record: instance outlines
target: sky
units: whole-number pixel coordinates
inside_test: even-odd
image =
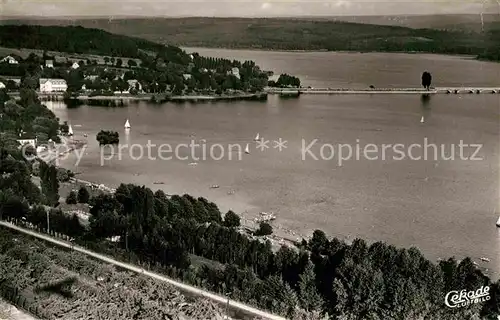
[[[299,16],[319,15],[323,16],[346,15],[382,15],[405,14],[433,14],[478,13],[483,12],[500,13],[500,0],[384,0],[300,0],[296,1],[288,0],[165,0],[146,0],[142,1],[134,0],[0,0],[0,16],[43,16],[50,17],[73,16],[166,16],[170,17],[181,16],[257,16]]]

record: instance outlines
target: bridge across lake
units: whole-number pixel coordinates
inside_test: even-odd
[[[291,95],[300,93],[301,94],[477,94],[486,93],[495,94],[500,93],[500,87],[436,87],[429,90],[418,88],[376,88],[360,89],[338,88],[302,88],[298,89],[294,88],[268,88],[267,91],[270,94],[289,94]]]

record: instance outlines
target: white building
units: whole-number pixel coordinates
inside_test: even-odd
[[[0,89],[2,89],[6,88],[5,84],[2,82],[0,82]]]
[[[128,92],[129,91],[133,89],[137,89],[140,92],[142,92],[142,86],[138,80],[132,79],[127,81],[127,82],[129,86]]]
[[[45,67],[49,68],[53,68],[54,66],[54,61],[52,60],[46,60],[45,63]]]
[[[19,139],[17,140],[18,142],[21,146],[21,147],[27,144],[32,145],[35,149],[36,147],[36,139]]]
[[[67,84],[65,80],[63,79],[40,79],[40,92],[44,93],[57,92],[63,92],[67,90]]]
[[[71,67],[73,69],[78,69],[80,67],[78,63],[76,62],[74,62]]]
[[[9,56],[4,57],[0,62],[8,62],[10,64],[18,64],[18,61],[13,57],[9,55]]]

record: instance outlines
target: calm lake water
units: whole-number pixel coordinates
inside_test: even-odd
[[[497,279],[500,269],[500,229],[494,226],[500,212],[499,163],[500,95],[482,94],[478,95],[436,95],[425,101],[418,95],[303,95],[298,99],[284,100],[272,95],[267,102],[250,102],[152,105],[145,102],[122,108],[81,107],[69,110],[59,102],[46,103],[61,119],[70,121],[78,139],[87,133],[89,145],[79,165],[75,167],[75,157],[63,161],[63,165],[80,173],[82,179],[116,186],[121,182],[138,183],[170,193],[187,193],[214,201],[224,210],[232,209],[247,218],[256,217],[260,211],[273,211],[277,214],[276,226],[307,235],[318,228],[334,236],[351,239],[358,237],[371,241],[383,240],[401,247],[416,246],[431,259],[470,256]],[[294,53],[195,49],[205,55],[254,60],[266,69],[300,75],[305,85],[324,87],[410,86],[418,87],[422,70],[428,70],[434,75],[434,86],[457,86],[464,85],[495,86],[500,84],[500,65],[433,55],[309,53]],[[139,160],[140,148],[124,149],[111,160],[100,163],[100,151],[94,136],[101,129],[119,131],[122,145],[170,144],[174,148],[179,144],[189,144],[192,138],[210,148],[216,143],[225,148],[223,160],[149,159],[145,148],[143,158]],[[423,145],[425,141],[438,147],[437,159],[431,146],[426,160],[411,160],[407,150],[413,144]],[[466,144],[482,144],[475,157],[482,160],[461,160],[459,146],[461,140]],[[352,145],[354,157],[339,164],[339,155],[331,156],[331,145],[338,151],[338,144]],[[389,147],[381,160],[383,145],[401,144],[407,159],[395,160],[399,154]],[[268,150],[259,151],[253,141],[257,133],[270,141]],[[238,144],[242,151],[248,142],[250,146],[250,155],[233,149],[229,156],[229,144]],[[281,138],[287,141],[286,148],[279,152],[273,141]],[[455,160],[445,160],[441,156],[441,145],[448,159],[455,144]],[[369,143],[379,150],[364,156],[363,149]],[[463,157],[471,157],[476,148],[464,148]],[[123,128],[126,119],[130,120],[132,128],[127,135]],[[416,146],[410,155],[416,158],[424,153]],[[315,140],[317,141],[303,159],[303,150]],[[158,156],[158,149],[151,147],[151,156]],[[188,148],[182,148],[180,154],[189,156]],[[492,259],[489,263],[480,262],[481,257]],[[222,154],[220,149],[214,149],[216,157]],[[220,185],[219,189],[210,189],[213,184]],[[362,150],[356,158],[356,146]]]

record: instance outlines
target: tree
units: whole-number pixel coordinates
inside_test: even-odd
[[[230,210],[225,214],[224,219],[224,225],[227,227],[239,227],[240,225],[240,218],[237,214]]]
[[[309,246],[312,252],[321,253],[322,253],[327,249],[329,242],[324,232],[320,230],[315,230],[311,239],[309,242]]]
[[[432,80],[432,77],[430,73],[426,71],[422,74],[422,86],[429,91]]]
[[[59,182],[57,176],[57,171],[56,166],[48,165],[44,162],[40,162],[40,169],[41,187],[42,191],[45,196],[46,204],[50,206],[58,205],[59,201],[59,193],[58,195],[59,187]]]
[[[118,132],[101,130],[96,136],[96,139],[99,143],[101,145],[118,144],[119,142],[119,136]]]
[[[127,64],[130,68],[135,67],[137,66],[137,62],[136,61],[132,59],[128,59]]]
[[[120,68],[121,67],[122,67],[123,62],[121,58],[118,58],[116,61],[116,67]]]
[[[110,60],[109,57],[104,57],[104,61],[106,65],[107,65]]]
[[[78,202],[81,203],[88,203],[89,201],[90,196],[89,192],[85,186],[81,186],[78,192]]]
[[[318,293],[315,282],[315,276],[314,267],[313,263],[309,260],[304,271],[300,276],[299,287],[299,299],[301,307],[309,312],[321,310],[323,304],[323,300],[320,294]]]
[[[257,236],[261,236],[270,235],[273,233],[273,229],[271,225],[265,222],[261,222],[259,226],[259,228],[255,233]]]
[[[75,191],[71,191],[68,195],[66,199],[66,203],[69,204],[76,204],[78,201],[77,197],[77,193]]]
[[[81,71],[79,70],[71,70],[67,76],[66,78],[67,84],[67,92],[72,95],[76,95],[81,89],[83,84],[83,75]]]

